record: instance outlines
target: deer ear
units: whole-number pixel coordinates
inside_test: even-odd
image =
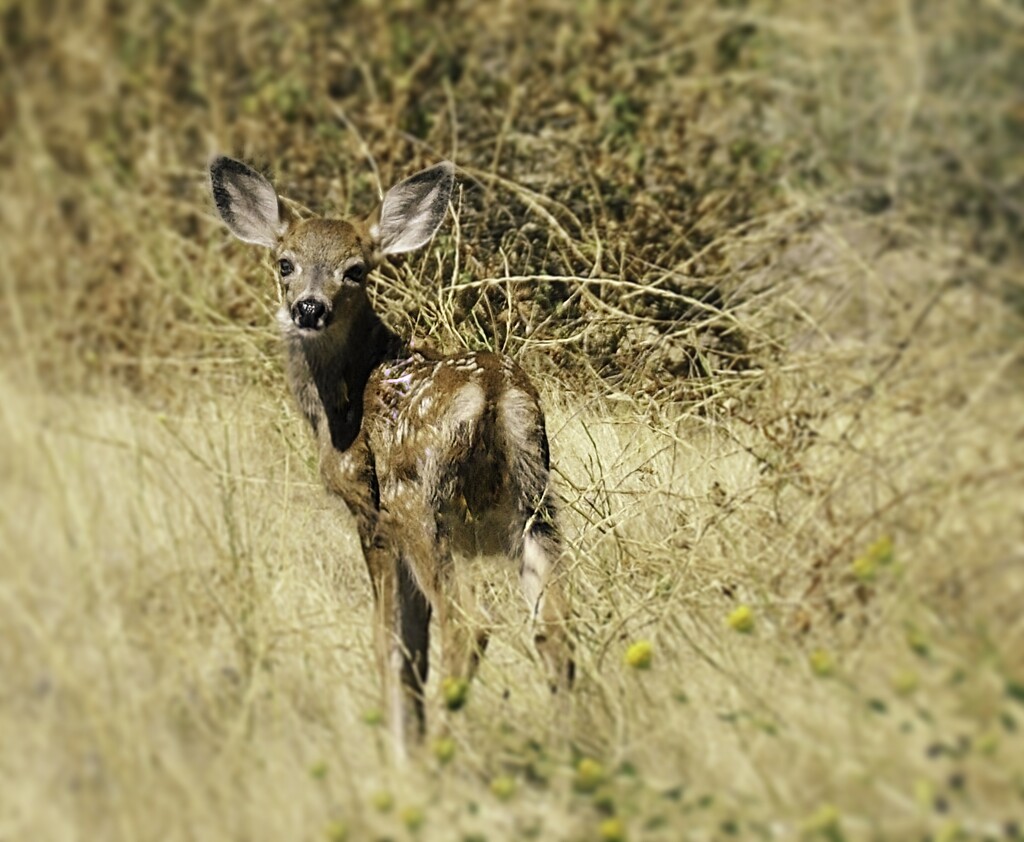
[[[282,210],[276,191],[266,178],[242,162],[223,156],[218,156],[211,161],[210,170],[212,193],[220,216],[234,235],[245,242],[273,248],[287,227],[287,216]]]
[[[371,233],[383,255],[395,254],[414,250],[429,241],[444,220],[454,183],[454,165],[446,161],[419,172],[391,188],[385,196],[380,210],[379,221],[371,227]]]

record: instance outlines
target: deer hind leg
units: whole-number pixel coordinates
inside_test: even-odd
[[[479,382],[471,378],[453,393],[444,414],[436,423],[438,442],[431,450],[432,457],[421,462],[420,509],[411,520],[429,526],[419,546],[417,576],[430,600],[438,620],[442,641],[443,680],[447,707],[457,709],[464,702],[469,682],[475,675],[489,640],[489,619],[479,600],[464,564],[457,564],[452,552],[453,530],[465,514],[464,489],[466,471],[487,427],[486,395]]]
[[[471,571],[458,568],[450,552],[446,548],[442,556],[442,591],[443,613],[440,618],[444,675],[448,679],[468,684],[475,676],[490,640],[490,618],[481,603],[472,582],[466,578]],[[458,707],[457,701],[449,698],[445,701],[452,707]]]
[[[421,741],[425,732],[424,686],[427,680],[429,665],[429,627],[431,608],[399,550],[386,529],[379,529],[372,545],[364,549],[374,591],[374,638],[379,672],[396,756],[400,759],[405,757],[410,746]]]
[[[531,612],[534,628],[534,645],[548,669],[553,691],[570,689],[574,679],[575,667],[567,626],[568,607],[556,566],[561,552],[552,518],[551,507],[544,506],[528,520],[523,531],[519,553],[521,589]]]
[[[568,689],[573,683],[575,668],[567,625],[569,611],[557,567],[562,554],[556,522],[556,509],[549,483],[549,450],[543,416],[535,397],[523,390],[513,388],[506,391],[499,402],[499,431],[508,467],[507,477],[519,518],[511,527],[508,540],[508,554],[520,564],[521,587],[534,623],[534,643],[550,673],[553,690]]]

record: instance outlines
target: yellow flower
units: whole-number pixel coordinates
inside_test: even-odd
[[[449,711],[455,711],[460,710],[465,704],[467,700],[469,691],[469,682],[462,678],[446,677],[442,682],[442,692],[445,704]]]
[[[625,842],[626,838],[626,831],[623,823],[617,816],[603,820],[599,826],[599,838],[604,842]]]
[[[344,822],[338,821],[331,821],[324,832],[328,842],[345,842],[348,837],[348,829]]]
[[[727,622],[730,628],[740,633],[748,634],[754,629],[754,617],[752,609],[748,605],[744,604],[739,606],[728,615]]]
[[[876,577],[878,569],[878,564],[875,558],[869,555],[864,555],[855,559],[852,565],[852,570],[855,577],[860,581],[865,583],[873,581]]]
[[[653,657],[653,647],[651,642],[647,640],[639,640],[630,645],[625,654],[625,661],[627,665],[635,669],[642,670],[646,670],[650,668]]]
[[[817,649],[812,652],[809,657],[809,661],[812,671],[817,675],[821,677],[828,677],[833,675],[835,671],[835,662],[833,657],[827,650],[821,649]]]
[[[574,782],[574,787],[578,792],[590,793],[595,791],[605,779],[605,773],[602,765],[596,760],[589,758],[583,758],[578,763],[576,769],[576,776]]]
[[[916,672],[908,669],[894,675],[892,679],[892,684],[893,688],[899,695],[908,696],[912,694],[917,690],[919,683],[919,678]]]
[[[444,766],[453,759],[456,752],[456,745],[453,739],[446,737],[441,737],[434,742],[432,748],[435,758]]]
[[[493,779],[490,784],[490,790],[497,798],[503,801],[509,800],[514,794],[516,790],[516,783],[514,779],[508,776],[498,776]]]
[[[854,560],[852,564],[852,572],[859,581],[867,583],[874,580],[878,576],[879,568],[888,566],[894,561],[894,552],[891,538],[884,535],[874,542],[866,549],[865,553]]]
[[[372,726],[377,726],[383,723],[384,717],[382,711],[378,708],[370,708],[363,712],[362,719],[365,724]]]
[[[867,553],[878,565],[887,566],[892,563],[894,556],[893,544],[891,539],[888,535],[884,535],[869,546]]]

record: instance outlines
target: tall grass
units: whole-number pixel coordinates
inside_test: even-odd
[[[1024,795],[1024,673],[1021,384],[1020,17],[1011,3],[733,3],[403,3],[386,10],[373,3],[55,3],[0,3],[0,253],[4,254],[0,381],[0,776],[0,839],[425,839],[998,838],[1018,833]],[[319,489],[309,438],[286,397],[270,316],[276,304],[267,268],[224,233],[210,210],[202,164],[213,149],[255,159],[300,206],[343,213],[368,212],[381,185],[445,155],[462,167],[455,217],[429,250],[380,272],[374,298],[391,325],[444,347],[500,347],[532,370],[544,395],[560,494],[581,679],[571,699],[552,702],[533,654],[513,570],[477,568],[495,593],[497,631],[468,706],[443,725],[437,697],[427,747],[407,769],[391,766],[370,651],[370,593],[349,515]],[[638,641],[650,644],[649,668],[625,657]]]

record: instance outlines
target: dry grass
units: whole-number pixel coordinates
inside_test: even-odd
[[[0,839],[436,839],[1013,839],[1024,815],[1024,393],[1022,383],[1022,17],[1012,2],[888,3],[705,2],[670,11],[652,3],[401,3],[386,13],[374,4],[182,2],[126,4],[0,2],[0,252],[4,255],[0,382],[0,777]],[[306,433],[285,396],[270,315],[275,305],[266,270],[214,222],[201,166],[214,147],[271,165],[284,192],[313,210],[366,211],[383,184],[443,155],[464,168],[456,219],[425,253],[384,270],[375,291],[391,324],[445,346],[500,347],[524,361],[543,387],[562,498],[582,677],[569,705],[556,709],[544,688],[510,570],[484,570],[500,595],[499,629],[467,708],[451,720],[451,740],[402,770],[391,767],[370,655],[369,588],[348,516],[320,491]],[[624,655],[634,642],[651,642],[650,669],[629,667]]]

